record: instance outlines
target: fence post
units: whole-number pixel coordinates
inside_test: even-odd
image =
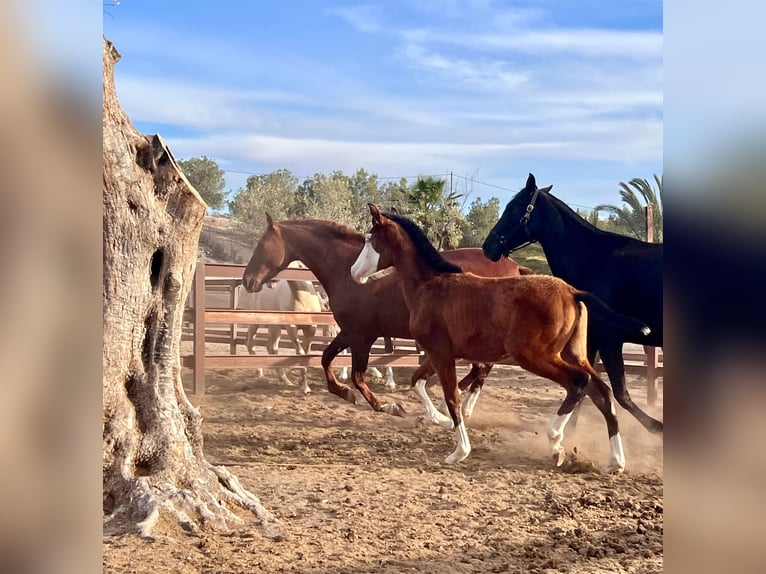
[[[646,354],[646,366],[647,388],[647,401],[648,405],[652,406],[655,404],[657,396],[656,383],[656,370],[657,354],[656,347],[644,346],[644,350]]]
[[[203,261],[198,261],[196,266],[194,278],[194,318],[193,341],[193,373],[194,389],[193,394],[198,395],[203,395],[205,391],[205,303],[205,265]]]
[[[646,357],[647,396],[647,402],[650,406],[655,404],[657,395],[656,380],[656,349],[653,347],[644,346]],[[653,205],[649,204],[645,206],[645,212],[646,238],[647,242],[654,242],[654,228]]]
[[[237,309],[238,301],[238,287],[236,282],[231,282],[229,285],[229,305],[230,309]],[[230,354],[236,355],[237,337],[238,325],[234,322],[230,327]]]

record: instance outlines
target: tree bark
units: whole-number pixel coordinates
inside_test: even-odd
[[[121,57],[110,41],[103,39],[103,494],[105,534],[136,532],[149,537],[161,514],[168,514],[191,532],[201,527],[228,530],[243,520],[229,508],[229,503],[253,511],[262,524],[279,524],[227,469],[209,464],[204,457],[200,413],[187,399],[181,383],[180,346],[183,307],[191,286],[197,255],[197,247],[206,206],[178,167],[169,149],[158,135],[146,136],[139,133],[119,105],[114,84],[114,65]]]

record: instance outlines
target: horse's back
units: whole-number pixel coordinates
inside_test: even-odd
[[[530,269],[521,266],[511,259],[506,257],[501,257],[496,263],[485,257],[481,248],[461,248],[442,252],[441,255],[450,262],[460,267],[465,272],[469,272],[479,276],[488,277],[502,277],[522,275],[533,273]]]

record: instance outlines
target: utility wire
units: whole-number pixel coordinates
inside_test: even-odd
[[[513,194],[519,193],[519,189],[512,189],[481,181],[477,179],[464,176],[456,173],[446,172],[447,173],[429,174],[422,174],[407,176],[376,176],[376,180],[394,180],[420,178],[418,177],[426,178],[431,177],[435,178],[440,177],[452,176],[473,183],[500,190]],[[245,175],[269,175],[266,173],[260,173],[227,169],[221,169],[226,173],[231,173]],[[595,207],[568,202],[568,205],[593,211]],[[297,179],[302,180],[308,179],[314,176],[297,176],[293,174]]]

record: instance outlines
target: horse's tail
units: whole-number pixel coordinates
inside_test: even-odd
[[[602,300],[594,294],[584,291],[576,291],[574,294],[575,301],[580,301],[586,304],[591,312],[604,324],[610,328],[626,335],[649,335],[650,329],[646,324],[634,318],[618,313],[612,309]]]

